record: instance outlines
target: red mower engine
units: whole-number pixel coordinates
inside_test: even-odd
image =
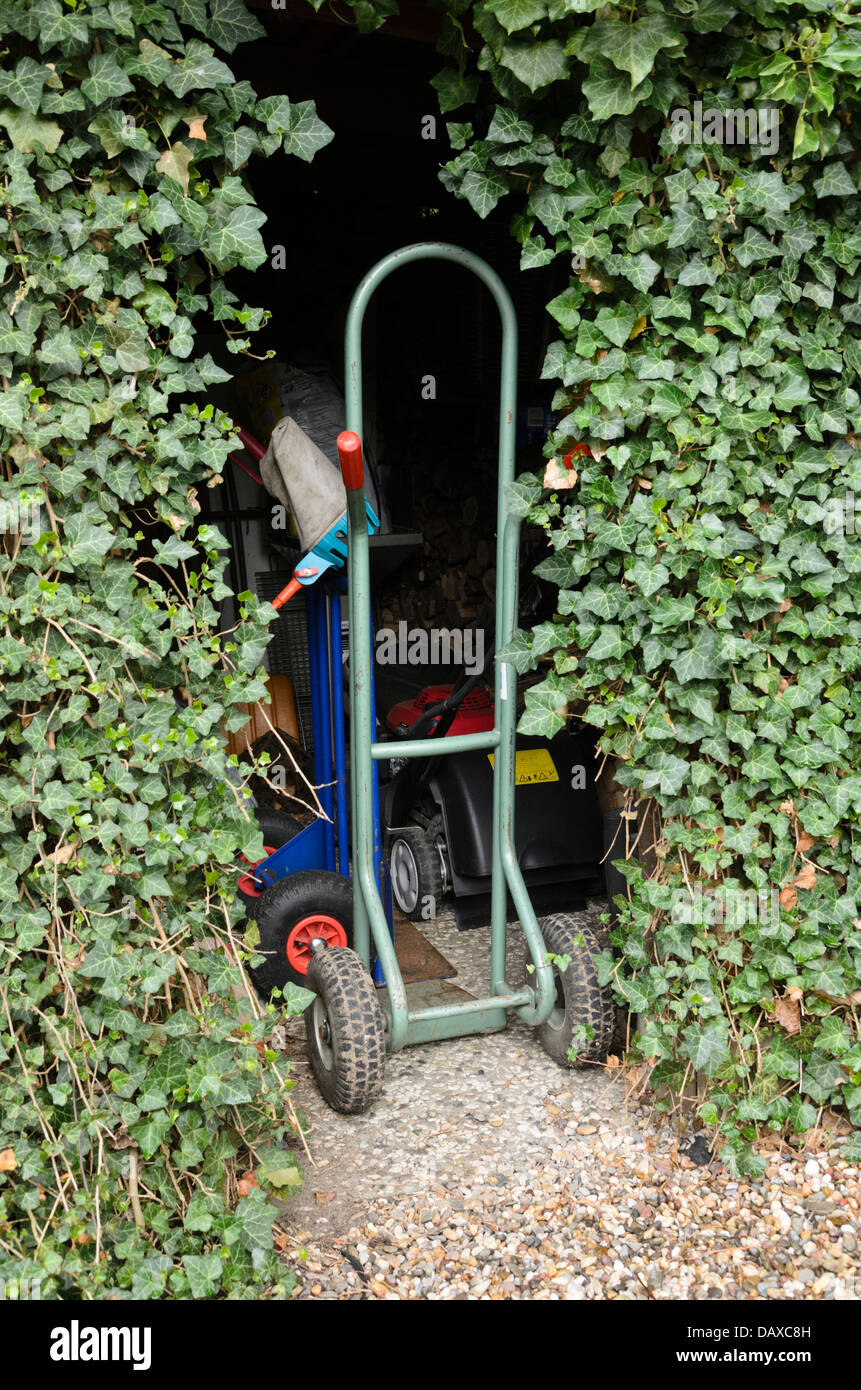
[[[446,736],[488,731],[494,728],[494,706],[490,691],[484,686],[478,686],[467,694],[459,708]],[[400,702],[389,711],[386,722],[389,732],[403,736],[408,734],[413,725],[427,707],[444,701],[453,693],[454,685],[439,684],[425,687],[414,700]],[[436,716],[431,727],[435,727],[440,716]]]

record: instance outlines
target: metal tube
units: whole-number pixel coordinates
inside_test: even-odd
[[[452,1017],[462,1014],[480,1013],[491,1007],[516,1008],[531,1006],[532,992],[528,989],[518,991],[509,991],[503,995],[496,995],[482,999],[471,999],[451,1004],[437,1005],[411,1011],[410,1016],[410,1024]]]
[[[432,738],[413,740],[393,740],[389,742],[372,744],[371,755],[374,760],[385,760],[397,757],[411,758],[443,756],[476,750],[495,749],[499,743],[499,736],[496,730],[470,734],[448,735],[443,738]]]
[[[331,653],[334,761],[338,871],[342,876],[349,876],[349,842],[345,724],[343,684],[341,616],[341,600],[338,591],[332,589],[330,601],[330,631]]]
[[[371,666],[372,654],[369,591],[369,547],[362,489],[348,489],[350,650],[352,690],[351,735],[352,794],[354,808],[352,857],[354,892],[354,946],[370,969],[370,929],[388,989],[390,1006],[390,1045],[395,1051],[407,1042],[408,1010],[406,993],[377,884],[374,856],[373,797],[373,766],[370,753],[373,736],[373,713],[371,697]]]

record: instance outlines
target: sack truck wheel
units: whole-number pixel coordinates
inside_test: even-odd
[[[306,1036],[312,1068],[323,1097],[333,1109],[343,1114],[358,1114],[366,1110],[381,1091],[385,1073],[385,1040],[383,1019],[373,982],[358,956],[349,949],[335,947],[318,950],[311,960],[305,980],[307,987],[314,990],[316,997],[305,1012]]]
[[[353,900],[352,885],[349,879],[328,871],[307,870],[291,874],[268,887],[248,909],[249,920],[256,921],[260,939],[254,950],[267,956],[265,962],[250,972],[257,991],[264,999],[268,999],[273,990],[289,982],[304,987],[311,958],[311,941],[321,938],[327,946],[343,948],[351,945],[353,924]]]
[[[568,914],[556,913],[540,919],[538,923],[548,954],[570,957],[570,963],[564,972],[553,966],[556,988],[556,1000],[550,1018],[537,1029],[539,1039],[546,1052],[561,1065],[568,1067],[604,1061],[611,1050],[616,1030],[616,1007],[610,987],[599,985],[595,959],[602,949],[591,927],[578,925]],[[584,1039],[578,1031],[584,1024],[592,1031]],[[568,1051],[575,1053],[572,1061]]]
[[[404,916],[414,921],[422,920],[428,905],[428,898],[432,899],[432,916],[436,917],[443,894],[443,882],[439,851],[435,842],[427,832],[419,827],[412,827],[398,832],[392,840],[389,855],[389,865],[394,901]]]
[[[300,831],[301,827],[298,821],[285,813],[274,809],[260,808],[255,813],[258,824],[262,834],[267,857],[279,849],[290,840]],[[264,891],[262,885],[254,878],[254,870],[261,861],[256,861],[237,881],[236,890],[248,913]],[[244,864],[250,862],[242,856]]]

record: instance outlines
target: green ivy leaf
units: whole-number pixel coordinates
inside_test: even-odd
[[[486,0],[486,7],[496,18],[509,34],[526,28],[543,19],[548,12],[544,0]]]
[[[557,40],[530,43],[506,43],[502,48],[499,61],[534,93],[544,87],[567,76],[568,66],[563,47]]]

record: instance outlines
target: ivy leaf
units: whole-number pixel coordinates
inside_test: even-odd
[[[186,46],[184,55],[173,64],[163,80],[176,97],[185,97],[191,90],[206,90],[234,84],[235,80],[230,68],[216,57],[211,46],[199,40],[190,40]]]
[[[191,1297],[196,1301],[210,1300],[220,1287],[222,1280],[223,1262],[221,1256],[214,1251],[201,1255],[182,1255],[182,1261],[188,1280]]]
[[[4,390],[0,395],[0,427],[13,432],[19,432],[22,426],[24,417],[24,407],[21,399],[18,395]]]
[[[556,39],[532,44],[505,43],[498,60],[534,93],[553,82],[564,79],[568,73],[568,65],[562,45]]]
[[[638,560],[631,569],[626,571],[626,578],[636,584],[643,596],[647,598],[669,583],[670,575],[666,567],[661,563],[653,563],[643,560]]]
[[[0,96],[6,99],[18,108],[31,113],[38,113],[45,83],[51,74],[47,67],[28,56],[21,59],[16,65],[13,71],[0,72]]]
[[[813,183],[814,190],[819,198],[834,197],[852,197],[858,192],[851,176],[841,160],[826,166],[820,178]]]
[[[659,264],[645,251],[633,256],[625,256],[622,260],[620,267],[621,272],[638,291],[645,292],[653,283],[660,270]]]
[[[526,708],[518,724],[518,731],[526,736],[550,739],[563,727],[565,722],[564,717],[555,711],[543,706],[535,706]]]
[[[486,0],[486,9],[492,13],[509,34],[523,29],[546,17],[547,9],[544,0]]]
[[[138,1144],[144,1157],[148,1160],[158,1151],[162,1142],[172,1126],[170,1117],[164,1110],[151,1113],[138,1122],[129,1126],[129,1132]]]
[[[623,656],[627,650],[622,629],[618,624],[605,624],[602,628],[598,637],[586,653],[587,659],[595,661],[601,661],[616,660]]]
[[[188,194],[189,180],[189,169],[194,157],[192,153],[184,143],[178,141],[167,150],[162,153],[155,165],[156,172],[161,173],[178,184],[182,189],[184,194]]]
[[[246,204],[231,210],[220,225],[214,225],[201,240],[201,250],[219,271],[223,272],[238,264],[250,269],[256,269],[266,258],[266,250],[258,229],[267,218],[260,209]]]
[[[470,170],[464,177],[461,188],[463,194],[473,209],[482,219],[486,218],[508,191],[508,179],[497,171],[483,173],[477,170]]]
[[[133,84],[111,53],[96,53],[89,60],[90,76],[81,83],[81,89],[92,104],[98,106],[109,100],[134,90]]]
[[[475,103],[478,93],[479,81],[476,75],[467,75],[451,68],[447,68],[429,80],[437,92],[441,113],[444,114],[465,104]]]
[[[206,32],[216,45],[231,54],[240,43],[266,37],[266,30],[248,9],[242,0],[209,0],[210,19]]]
[[[518,629],[510,641],[499,648],[496,653],[496,660],[512,664],[520,675],[535,667],[535,658],[532,652],[532,644],[526,634]]]
[[[334,133],[331,128],[317,116],[314,101],[291,103],[288,121],[284,131],[284,149],[288,154],[292,154],[306,162],[310,162],[316,153],[334,138]]]
[[[603,121],[617,115],[630,115],[650,93],[651,85],[647,82],[632,90],[627,80],[607,60],[597,59],[590,64],[589,77],[582,82],[582,90],[588,101],[591,113],[596,120]]]
[[[182,561],[194,558],[197,553],[194,547],[176,535],[171,535],[166,542],[159,541],[154,548],[154,558],[158,564],[176,565]]]
[[[504,107],[496,107],[487,134],[488,140],[503,143],[525,143],[532,140],[534,134],[532,126],[521,118],[515,111]]]
[[[664,48],[677,46],[681,41],[681,34],[673,20],[663,14],[648,14],[632,24],[618,19],[600,19],[590,26],[580,47],[580,56],[584,58],[607,58],[617,68],[630,74],[630,89],[635,88],[651,72],[657,53]]]
[[[0,125],[4,126],[15,149],[24,152],[33,153],[41,148],[51,155],[57,150],[63,138],[63,130],[58,124],[41,119],[36,116],[11,106],[0,108]]]
[[[712,1077],[729,1060],[728,1029],[724,1020],[711,1019],[702,1026],[692,1024],[683,1030],[684,1048],[695,1070],[703,1070],[708,1077]]]
[[[258,146],[258,139],[254,130],[247,126],[240,126],[224,133],[223,139],[225,156],[231,168],[235,170],[244,165]]]
[[[649,769],[643,777],[643,789],[657,788],[664,796],[672,796],[679,792],[684,785],[689,773],[690,764],[685,760],[667,752],[661,752],[650,759]]]
[[[671,664],[672,670],[680,684],[686,684],[693,680],[705,680],[719,677],[726,672],[726,662],[720,658],[720,640],[717,634],[707,627],[702,627],[691,637],[691,645],[680,652],[678,656]]]

